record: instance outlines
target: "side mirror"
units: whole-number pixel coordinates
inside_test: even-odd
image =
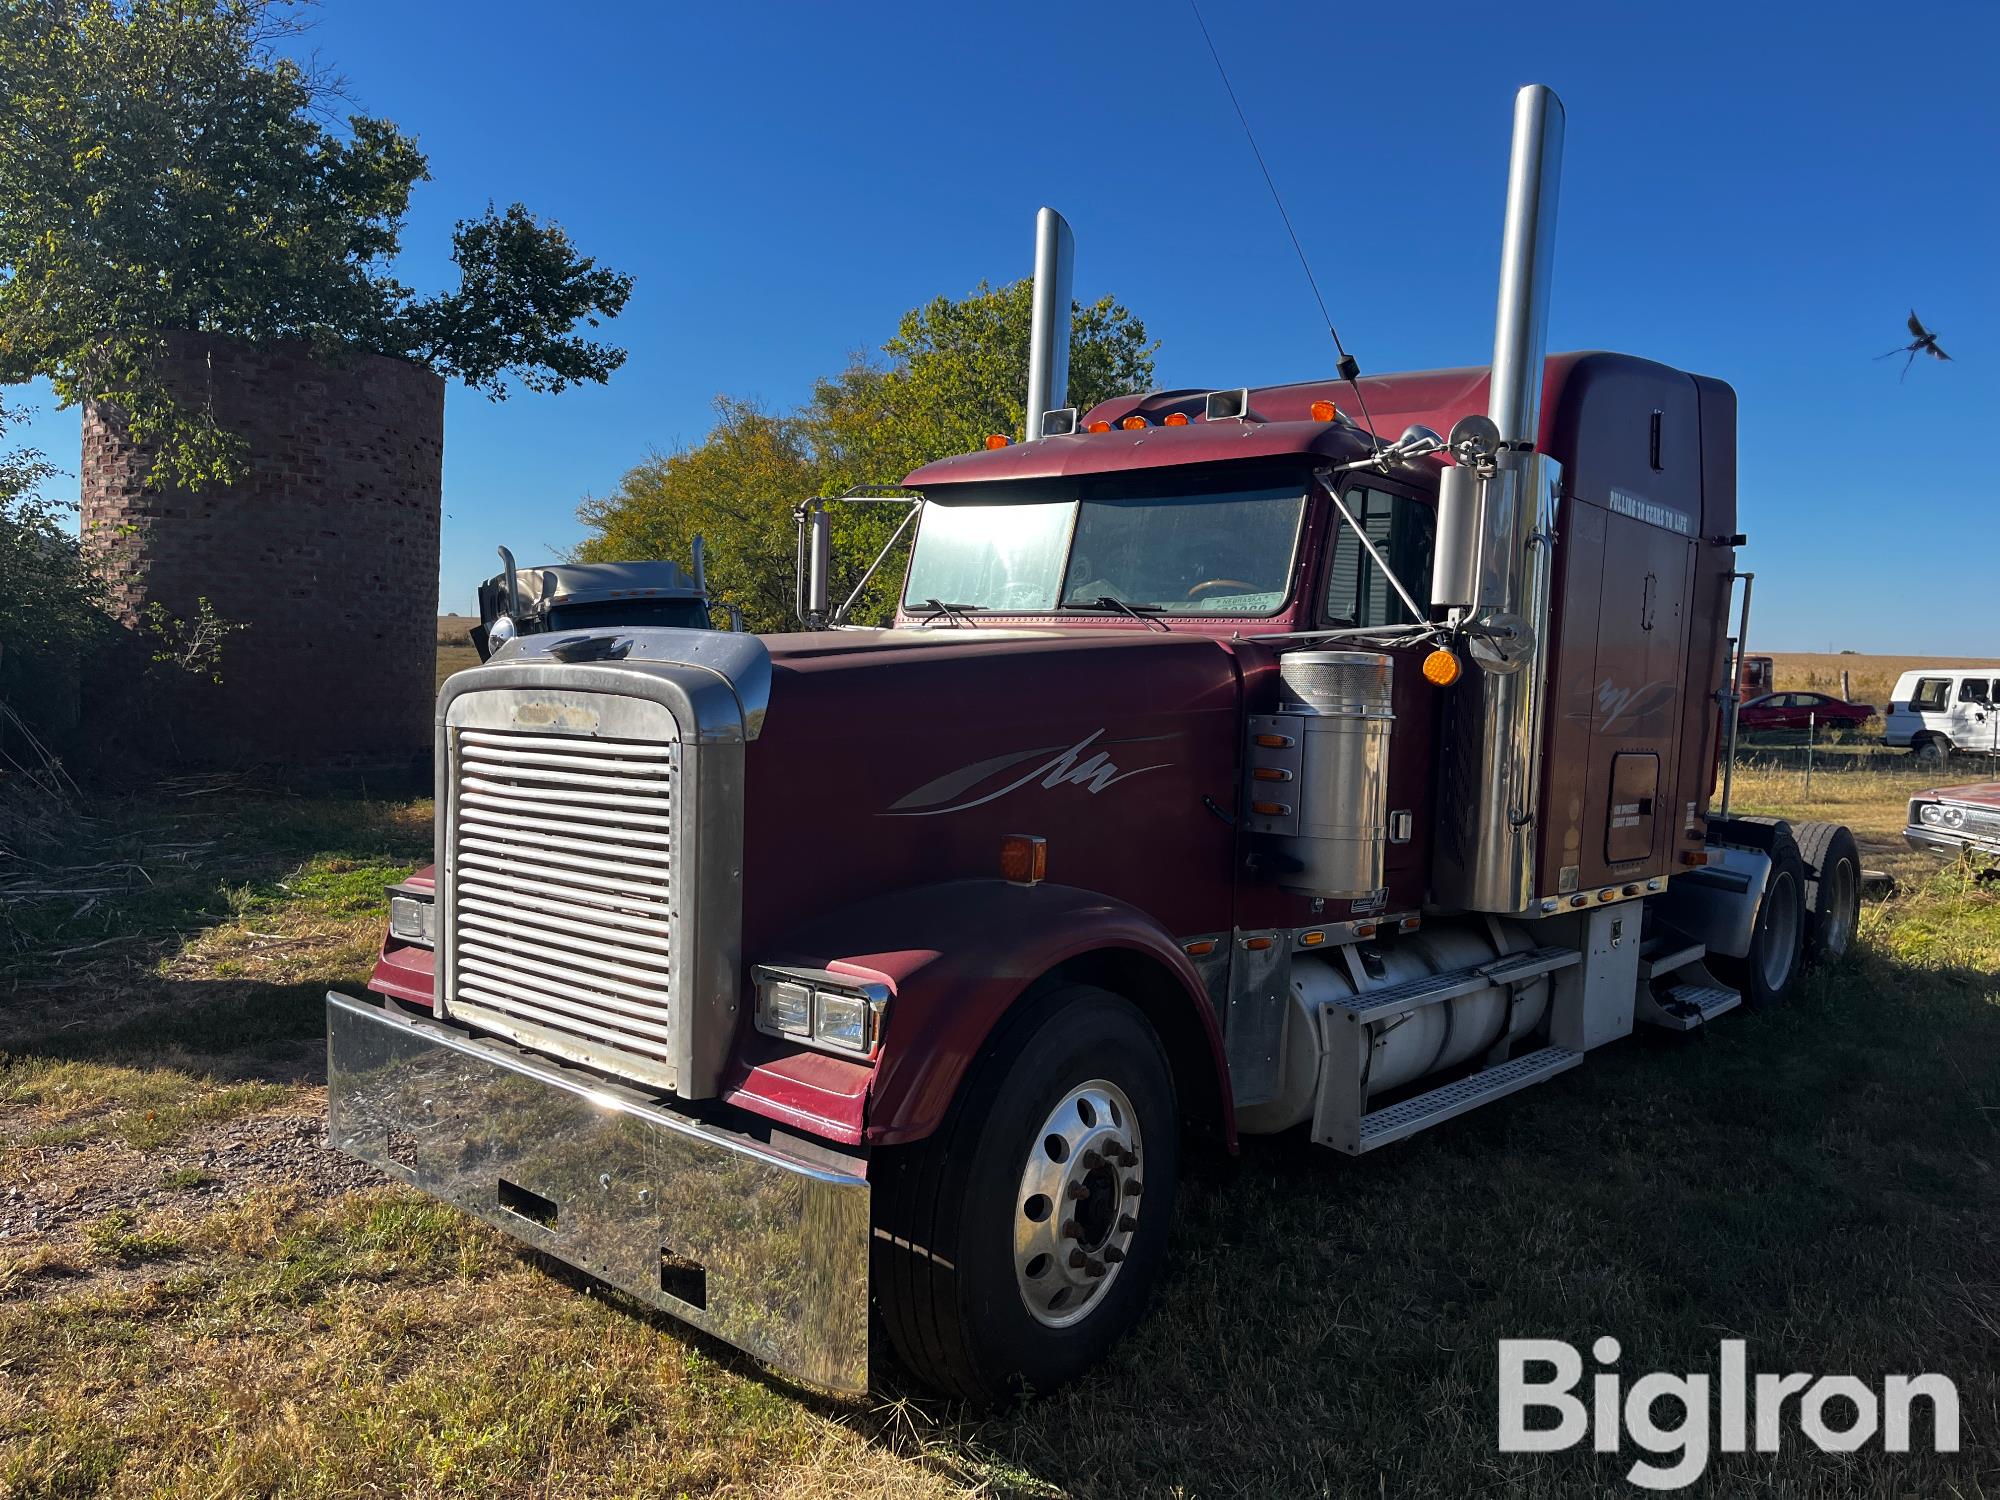
[[[831,542],[830,516],[824,498],[814,497],[799,505],[795,513],[798,526],[797,549],[797,588],[796,609],[802,625],[813,630],[825,628],[830,612],[830,564]]]

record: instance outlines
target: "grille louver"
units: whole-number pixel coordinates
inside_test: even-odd
[[[571,1055],[615,1066],[619,1054],[671,1071],[672,903],[676,744],[469,728],[457,732],[451,833],[452,1009],[531,1042],[569,1039]]]

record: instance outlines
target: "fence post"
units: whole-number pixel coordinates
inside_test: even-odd
[[[1805,800],[1810,801],[1813,769],[1814,751],[1816,736],[1816,711],[1810,711],[1808,721],[1808,737],[1804,796]]]

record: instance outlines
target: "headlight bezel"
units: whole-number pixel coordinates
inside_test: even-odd
[[[866,1062],[879,1055],[890,991],[887,985],[825,970],[771,965],[753,966],[753,1025],[759,1032],[775,1039]]]
[[[403,882],[388,887],[388,936],[395,941],[409,945],[436,949],[436,907],[434,890],[426,889]]]

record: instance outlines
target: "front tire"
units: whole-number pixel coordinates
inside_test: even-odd
[[[967,1079],[940,1129],[924,1141],[878,1154],[874,1171],[875,1231],[872,1276],[882,1328],[903,1364],[924,1386],[985,1404],[1023,1388],[1041,1393],[1067,1383],[1102,1358],[1143,1312],[1163,1264],[1178,1168],[1178,1116],[1171,1072],[1159,1038],[1138,1010],[1120,996],[1088,985],[1065,985],[1033,999],[1010,1017]]]
[[[1913,742],[1911,752],[1913,758],[1923,765],[1941,767],[1947,763],[1953,747],[1948,737],[1934,734],[1925,734]]]

